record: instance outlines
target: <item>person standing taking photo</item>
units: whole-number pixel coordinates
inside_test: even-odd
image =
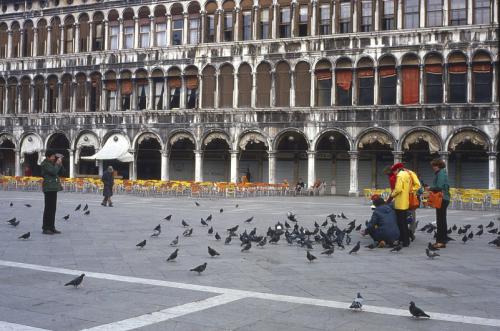
[[[436,238],[436,242],[433,246],[436,248],[445,248],[447,240],[447,208],[450,202],[449,182],[447,173],[445,169],[446,167],[444,160],[440,159],[436,159],[431,162],[432,168],[435,174],[432,185],[429,189],[431,192],[436,193],[441,192],[442,196],[442,200],[440,208],[436,208],[436,219],[437,227]]]
[[[44,205],[42,233],[48,235],[59,234],[62,233],[55,228],[55,218],[57,203],[57,193],[63,189],[58,176],[62,169],[62,157],[57,157],[55,151],[48,149],[45,154],[45,159],[41,164],[41,172],[43,179],[42,189],[44,194]]]

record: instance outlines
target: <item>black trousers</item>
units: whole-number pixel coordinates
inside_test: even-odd
[[[55,230],[55,219],[57,200],[57,191],[53,191],[55,192],[44,192],[45,203],[44,207],[43,220],[43,225],[42,229],[45,230]]]
[[[447,241],[447,208],[449,204],[449,200],[443,200],[442,203],[441,208],[437,208],[436,211],[436,221],[437,225],[436,242],[441,243],[446,243]]]
[[[400,236],[399,239],[403,246],[408,247],[410,242],[409,238],[409,234],[407,216],[408,211],[406,210],[400,210],[396,209],[395,212],[396,212],[398,227],[400,232]]]

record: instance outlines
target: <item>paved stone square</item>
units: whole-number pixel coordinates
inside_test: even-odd
[[[411,246],[399,253],[390,253],[389,249],[368,250],[369,239],[353,231],[353,243],[344,250],[336,249],[331,258],[321,255],[322,248],[317,244],[311,252],[319,258],[312,263],[307,262],[305,248],[287,245],[284,238],[276,245],[267,245],[263,248],[254,247],[242,254],[238,238],[234,238],[230,245],[223,245],[227,227],[239,225],[238,233],[257,227],[257,233],[262,235],[278,221],[284,222],[288,211],[295,212],[301,226],[312,230],[314,222],[323,223],[327,214],[344,212],[350,219],[338,221],[341,228],[354,219],[363,224],[372,212],[364,199],[337,197],[270,197],[214,200],[183,198],[156,198],[122,195],[114,197],[115,208],[101,207],[101,196],[89,194],[61,193],[59,197],[56,226],[63,234],[50,236],[41,234],[43,195],[37,192],[0,192],[0,330],[127,330],[136,328],[146,330],[499,330],[500,281],[499,249],[487,244],[497,236],[488,233],[465,244],[454,234],[457,241],[449,244],[434,261],[426,257],[425,248],[433,236],[420,231]],[[498,212],[448,210],[449,226],[471,224],[475,233],[477,224],[485,225],[493,220],[499,227]],[[408,305],[411,300],[431,315],[431,320],[416,320],[409,317]],[[213,215],[212,227],[224,238],[217,242],[199,222],[209,214]],[[359,291],[365,299],[363,312],[354,312],[346,309]],[[434,210],[424,209],[417,212],[420,226],[434,220]],[[168,245],[179,234],[179,256],[175,262],[164,261],[174,249]],[[79,289],[62,286],[83,271],[87,275]],[[193,237],[183,238],[182,219],[193,227]],[[188,270],[205,262],[209,264],[201,276]],[[357,255],[349,255],[348,251],[359,239],[363,246]],[[74,212],[75,206],[89,204],[90,216],[84,216],[82,211]],[[149,237],[159,223],[163,231],[157,239]],[[222,255],[215,258],[208,256],[207,246],[214,248]],[[15,216],[21,223],[15,229],[5,221]],[[16,238],[29,230],[32,238],[25,241]],[[134,246],[145,238],[148,242],[143,250]],[[255,217],[251,224],[243,223],[250,215]],[[162,219],[169,214],[173,214],[171,222]],[[69,221],[60,219],[70,213]]]

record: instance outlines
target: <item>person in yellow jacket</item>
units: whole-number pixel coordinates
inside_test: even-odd
[[[415,173],[404,168],[403,163],[395,163],[391,169],[397,177],[395,187],[391,194],[394,204],[394,208],[396,212],[398,226],[400,231],[400,241],[404,247],[408,247],[410,242],[409,237],[408,222],[407,222],[409,206],[409,196],[410,192],[416,192],[420,187],[420,182]]]

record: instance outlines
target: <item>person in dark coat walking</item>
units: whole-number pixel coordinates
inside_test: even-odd
[[[49,149],[45,153],[45,159],[41,164],[41,174],[43,178],[42,190],[44,194],[44,201],[43,224],[42,228],[43,234],[52,235],[62,233],[55,228],[55,218],[57,203],[57,192],[63,190],[58,176],[62,169],[62,157],[56,157],[55,151]]]
[[[103,192],[104,199],[103,200],[101,204],[103,206],[109,205],[109,207],[113,207],[113,205],[111,199],[112,194],[113,196],[114,175],[114,170],[112,166],[109,166],[101,178],[104,185]]]
[[[361,232],[363,236],[367,234],[371,236],[374,241],[378,243],[379,247],[384,247],[386,243],[392,245],[395,241],[399,239],[400,234],[399,227],[398,227],[396,214],[392,207],[384,203],[384,199],[380,197],[376,197],[372,200],[375,207],[371,218],[365,230]]]

